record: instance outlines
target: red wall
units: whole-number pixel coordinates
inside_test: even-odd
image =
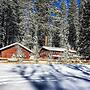
[[[25,58],[25,59],[29,59],[30,57],[30,52],[23,48],[22,49],[23,54],[24,52]]]
[[[1,57],[4,58],[11,58],[13,54],[16,54],[17,49],[14,45],[13,47],[8,48],[1,51]],[[25,57],[23,58],[25,59],[29,59],[30,57],[30,52],[26,50],[26,49],[21,47],[21,49]]]
[[[39,54],[40,58],[44,58],[42,59],[48,58],[48,56],[50,53],[51,52],[52,52],[52,55],[61,55],[62,57],[62,52],[55,51],[48,51],[44,49],[40,50]],[[54,59],[58,57],[52,57]]]

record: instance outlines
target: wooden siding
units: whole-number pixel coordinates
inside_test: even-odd
[[[31,58],[30,57],[30,52],[26,50],[23,48],[21,49],[25,56],[24,58],[27,59]]]
[[[4,58],[11,58],[14,53],[15,55],[16,51],[16,49],[13,45],[13,47],[11,47],[1,51],[1,56]]]
[[[12,58],[13,55],[16,55],[17,51],[17,50],[16,46],[11,46],[13,47],[10,47],[1,51],[0,57],[5,58]],[[20,45],[21,50],[24,55],[24,58],[25,60],[29,60],[30,56],[30,52],[24,48],[23,49]]]
[[[58,55],[62,56],[63,52],[55,51],[50,51],[43,49],[41,50],[40,50],[39,54],[40,58],[44,58],[42,59],[48,58],[48,57],[51,52],[52,56],[53,59],[57,59],[59,57],[55,57],[52,55]]]

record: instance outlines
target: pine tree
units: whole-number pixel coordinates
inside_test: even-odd
[[[55,32],[53,40],[54,42],[52,43],[55,43],[55,46],[62,47],[66,48],[68,46],[69,48],[68,44],[69,46],[68,41],[68,25],[67,16],[67,12],[65,0],[63,0],[61,3],[61,10],[62,11],[58,10],[60,12],[57,12],[57,15],[53,17],[52,22],[53,22],[53,26],[55,30],[54,29]],[[57,42],[56,40],[57,38]],[[55,9],[55,11],[56,11],[56,10]]]
[[[2,21],[1,19],[2,25],[0,25],[3,29],[4,31],[4,39],[3,37],[4,40],[3,41],[4,45],[8,45],[9,44],[20,40],[19,36],[20,34],[19,29],[19,25],[20,21],[19,16],[20,12],[19,14],[19,4],[17,0],[16,1],[14,0],[4,0],[1,2],[1,6],[2,12],[1,11],[2,15],[1,13],[2,18],[1,16]]]
[[[68,37],[69,31],[69,27],[67,17],[67,10],[65,0],[63,0],[61,6],[63,17],[62,15],[63,24],[62,22],[62,27],[60,27],[64,30],[62,32],[63,38],[62,36],[63,41],[63,45],[65,48],[69,48]]]
[[[3,43],[4,39],[5,32],[4,27],[4,20],[3,9],[2,2],[1,0],[0,7],[0,48],[4,46],[4,41]]]
[[[22,11],[21,16],[22,21],[21,24],[22,34],[23,34],[21,43],[31,49],[31,47],[32,49],[34,44],[32,43],[34,43],[33,40],[33,34],[35,29],[34,25],[35,26],[34,22],[32,21],[34,20],[33,16],[33,12],[32,11],[33,5],[32,1],[27,0],[23,0],[20,5],[21,5],[21,13]]]
[[[79,37],[80,24],[79,23],[79,9],[78,9],[76,0],[70,0],[69,13],[68,17],[69,27],[69,38],[68,36],[69,43],[71,47],[72,48],[76,49],[78,47]]]
[[[90,58],[90,1],[88,0],[84,0],[81,2],[80,11],[80,25],[81,23],[80,36],[79,46],[80,50],[79,48],[80,55],[87,57],[85,58]]]
[[[37,17],[36,21],[38,22],[38,28],[39,26],[38,30],[38,34],[41,34],[39,33],[43,34],[44,35],[39,35],[39,38],[38,37],[39,42],[43,42],[44,37],[45,39],[45,34],[47,34],[47,30],[48,32],[47,27],[49,25],[45,25],[48,23],[48,12],[47,1],[49,0],[43,1],[45,0],[36,0],[38,1],[34,4],[37,10],[37,14],[36,12],[37,16]],[[41,45],[45,45],[45,41],[44,43]],[[41,37],[42,39],[41,41],[40,39]],[[42,33],[42,32],[43,32],[44,33]],[[40,45],[40,44],[39,43],[39,45]]]

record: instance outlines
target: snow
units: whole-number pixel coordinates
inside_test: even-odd
[[[47,49],[45,50],[56,51],[65,51],[67,49],[64,48],[52,47],[43,46],[42,48]]]
[[[24,48],[30,52],[34,53],[32,52],[34,51],[32,51],[23,45],[17,42],[12,44],[11,44],[4,47],[0,48],[0,52],[1,51],[12,46],[17,45],[18,45]]]
[[[8,90],[6,89],[13,90],[17,90],[15,89],[21,90],[19,89],[24,90],[52,90],[50,89],[55,90],[90,90],[90,65],[86,65],[76,64],[78,65],[72,64],[73,65],[69,64],[65,64],[67,65],[61,64],[54,64],[50,65],[44,64],[2,64],[0,69],[0,90]]]

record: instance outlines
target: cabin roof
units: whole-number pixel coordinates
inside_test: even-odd
[[[53,47],[44,46],[39,50],[44,49],[51,51],[62,51],[62,52],[66,50],[65,48]],[[76,53],[76,51],[71,49],[67,50],[72,53]]]
[[[52,47],[43,46],[41,49],[45,49],[51,51],[65,51],[67,49],[64,48]]]
[[[69,49],[69,52],[74,53],[76,53],[76,51],[71,49]]]
[[[34,52],[33,51],[29,49],[25,46],[17,42],[12,44],[11,44],[4,47],[0,48],[0,52],[1,51],[10,47],[15,46],[13,45],[18,45],[22,47],[28,51],[30,52]]]

